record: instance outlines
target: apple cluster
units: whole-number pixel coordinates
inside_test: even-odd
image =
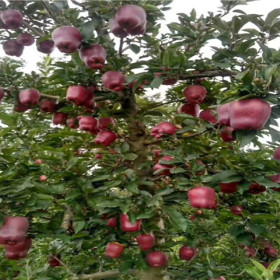
[[[32,240],[27,237],[27,233],[29,226],[29,221],[24,217],[16,216],[14,217],[6,217],[2,226],[0,229],[0,245],[4,245],[5,253],[5,257],[8,259],[15,260],[26,257],[30,248],[32,244]]]

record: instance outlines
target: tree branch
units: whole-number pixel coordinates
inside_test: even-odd
[[[41,37],[43,37],[45,34],[42,33],[38,30],[30,25],[28,22],[25,21],[23,22],[25,26],[29,29],[35,34]]]
[[[73,280],[99,280],[107,278],[116,277],[117,277],[122,273],[117,269],[108,271],[93,273],[94,274],[89,274],[78,276],[77,277],[72,279]],[[136,274],[137,271],[133,270],[129,273],[134,274]]]
[[[228,70],[212,70],[214,71],[210,71],[199,73],[184,75],[180,75],[178,78],[178,79],[183,80],[193,79],[197,78],[214,77],[220,77],[233,76],[239,73],[234,71]]]
[[[57,96],[51,95],[41,93],[41,96],[44,97],[50,98],[53,99],[58,99],[61,97]]]
[[[70,206],[69,205],[65,211],[63,218],[62,225],[61,223],[61,228],[64,228],[62,229],[68,230],[71,224],[71,220],[73,216],[73,214],[72,210]]]
[[[124,41],[123,38],[120,38],[119,52],[119,56],[122,57],[123,49],[123,45]]]

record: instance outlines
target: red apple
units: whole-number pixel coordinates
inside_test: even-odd
[[[30,106],[28,105],[23,104],[19,102],[14,106],[14,109],[12,109],[16,112],[24,112],[28,110],[29,108],[30,110]]]
[[[100,144],[106,146],[108,146],[118,138],[117,134],[113,132],[109,131],[106,131],[105,130],[98,132],[98,133],[94,141],[95,144]]]
[[[79,106],[88,106],[93,97],[93,91],[91,91],[83,86],[75,85],[73,86],[68,87],[66,97],[66,99],[74,103]]]
[[[180,249],[179,254],[180,259],[183,260],[190,260],[194,258],[198,251],[198,249],[196,248],[191,248],[186,246],[182,246]]]
[[[96,128],[97,124],[97,120],[95,118],[86,116],[82,116],[84,117],[79,117],[79,128],[84,131],[94,131]]]
[[[231,213],[238,216],[242,216],[242,215],[244,208],[241,206],[236,205],[231,207],[230,208]]]
[[[259,130],[263,128],[268,120],[271,114],[271,108],[269,104],[265,101],[257,98],[249,99],[231,102],[229,108],[230,126],[237,130]]]
[[[254,248],[250,247],[246,247],[248,246],[244,247],[244,250],[247,252],[245,252],[248,257],[254,257],[256,254],[256,250]]]
[[[76,51],[80,46],[82,42],[82,35],[80,31],[76,28],[71,26],[61,26],[63,27],[56,28],[52,33],[52,38],[56,47],[62,52],[65,53],[72,53]]]
[[[162,84],[163,85],[172,85],[176,84],[176,83],[178,80],[174,78],[164,78]]]
[[[117,227],[117,218],[115,217],[111,218],[110,217],[107,221],[107,225],[110,227],[115,228]]]
[[[102,69],[104,66],[106,58],[106,51],[102,45],[97,44],[86,47],[82,47],[80,51],[80,58],[83,60],[87,67],[94,69]]]
[[[153,267],[162,267],[166,266],[168,261],[168,257],[166,253],[159,251],[155,251],[155,252],[148,253],[146,257],[147,261],[148,264]]]
[[[53,124],[58,125],[65,125],[68,117],[68,114],[60,112],[56,112],[53,117]]]
[[[102,154],[97,153],[99,154],[95,154],[95,159],[102,159],[103,158]]]
[[[273,158],[276,160],[280,161],[280,147],[279,147],[277,148],[276,148],[273,154]]]
[[[98,119],[98,128],[102,130],[108,129],[108,127],[114,127],[116,124],[114,119],[112,118],[102,118]]]
[[[41,175],[39,179],[41,182],[45,182],[46,181],[48,177],[45,175]]]
[[[44,112],[48,112],[50,113],[55,111],[56,104],[55,101],[51,100],[43,100],[40,105],[41,110]]]
[[[206,89],[203,86],[199,85],[193,85],[184,89],[183,93],[185,97],[188,102],[188,103],[192,103],[199,104],[203,102],[206,97],[207,93]]]
[[[24,48],[24,46],[16,41],[17,40],[11,39],[3,43],[3,49],[6,54],[10,56],[14,56],[19,57],[22,55]]]
[[[116,242],[112,242],[114,243],[109,243],[106,248],[106,256],[110,258],[119,258],[122,254],[124,250],[124,246]]]
[[[38,51],[43,53],[45,54],[49,54],[53,52],[54,48],[54,42],[51,40],[47,40],[39,42],[37,39],[37,49]]]
[[[237,192],[237,190],[238,182],[232,182],[230,183],[222,183],[218,184],[220,185],[220,188],[221,192],[226,193],[233,193]]]
[[[234,130],[232,127],[228,126],[224,127],[220,133],[220,137],[221,137],[223,141],[227,142],[231,142],[235,140],[235,138],[233,134]]]
[[[50,268],[51,267],[56,267],[61,266],[61,262],[59,261],[58,257],[54,258],[56,257],[52,257],[49,261]]]
[[[230,124],[230,120],[229,113],[230,103],[225,103],[227,104],[220,105],[217,109],[218,118],[218,122],[219,124],[229,126]]]
[[[272,247],[268,248],[265,248],[264,252],[268,257],[277,258],[278,254],[278,250]]]
[[[35,105],[39,103],[40,95],[41,97],[40,92],[34,89],[26,89],[28,90],[24,90],[20,91],[19,96],[20,102],[25,105]]]
[[[188,197],[190,201],[191,206],[195,208],[202,208],[209,209],[213,209],[217,208],[216,194],[214,189],[211,188],[206,186],[198,186],[188,191]]]
[[[152,249],[155,245],[155,238],[153,234],[143,234],[138,236],[137,235],[137,240],[138,246],[139,246],[141,250],[146,251]]]
[[[120,219],[120,227],[123,232],[135,232],[141,230],[141,228],[142,220],[137,220],[136,223],[131,223],[127,214],[121,214]]]
[[[66,122],[68,127],[74,129],[78,128],[79,127],[78,120],[77,118],[68,118]]]
[[[35,162],[37,165],[41,165],[42,164],[42,160],[40,159],[36,159]]]
[[[141,35],[145,34],[146,30],[147,22],[144,23],[136,28],[132,30],[129,31],[127,28],[127,30],[130,35]]]
[[[266,188],[265,187],[261,185],[256,182],[255,182],[249,186],[249,193],[252,194],[258,194],[266,191]]]
[[[151,133],[152,137],[156,138],[160,138],[166,134],[167,135],[171,135],[175,134],[177,130],[176,126],[169,122],[162,122],[156,125],[156,126],[152,128]]]
[[[102,76],[102,83],[104,87],[110,90],[117,92],[122,91],[122,90],[124,87],[125,80],[125,76],[121,73],[116,71],[107,71],[109,72],[105,72]]]
[[[194,117],[198,117],[199,113],[200,107],[198,104],[192,103],[188,103],[181,105],[178,109],[178,113],[182,114],[183,113],[189,114],[190,115]]]
[[[35,41],[33,35],[32,35],[28,33],[22,33],[17,36],[16,41],[24,46],[31,46],[34,42]]]
[[[280,174],[275,174],[277,175],[270,176],[269,179],[270,179],[274,182],[280,184]],[[275,191],[280,192],[280,187],[275,187],[271,188],[271,189]]]
[[[25,239],[21,242],[14,245],[4,245],[5,251],[5,257],[8,259],[16,260],[17,259],[24,258],[27,256],[28,252],[32,245],[32,240],[29,238],[25,237]]]
[[[117,23],[116,19],[110,19],[109,24],[110,29],[113,34],[117,37],[123,38],[127,36],[128,36],[128,34],[126,30]]]
[[[8,9],[1,12],[0,17],[6,28],[11,29],[16,29],[23,25],[23,15],[17,10],[12,9]]]
[[[0,229],[0,244],[5,245],[14,245],[18,243],[23,242],[26,236],[26,233],[29,227],[29,223],[27,219],[24,217],[18,216],[14,216],[16,217],[6,217],[2,226]]]
[[[172,165],[162,164],[158,162],[158,163],[155,164],[153,168],[154,172],[156,172],[156,171],[164,169],[163,171],[157,174],[158,175],[162,175],[166,176],[170,175],[170,170],[173,166]],[[174,158],[170,156],[165,156],[160,159],[160,160],[167,161],[172,161]]]
[[[139,29],[143,29],[146,24],[146,14],[145,10],[141,7],[136,5],[124,5],[119,8],[116,14],[115,18],[119,26],[120,26],[126,30],[129,34],[139,33]]]
[[[204,119],[203,120],[211,123],[215,125],[216,123],[217,125],[217,119],[215,111],[212,109],[207,109],[202,111],[201,111],[199,115],[200,119]]]

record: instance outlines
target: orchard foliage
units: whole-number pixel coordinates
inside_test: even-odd
[[[253,1],[222,1],[219,10],[200,17],[193,9],[190,14],[180,13],[176,22],[167,23],[168,31],[162,34],[160,21],[172,6],[172,0],[96,1],[45,1],[39,0],[13,1],[0,1],[0,39],[7,54],[18,56],[35,41],[37,50],[46,54],[36,70],[26,74],[21,60],[6,56],[0,59],[0,121],[0,220],[12,216],[26,217],[29,222],[28,231],[24,230],[24,237],[32,246],[26,258],[11,261],[4,256],[19,245],[7,244],[0,249],[0,279],[34,280],[89,279],[128,279],[155,280],[258,279],[263,280],[280,279],[278,253],[280,243],[279,204],[280,164],[272,155],[280,144],[278,122],[280,114],[280,51],[269,47],[270,42],[280,36],[280,9],[275,9],[265,16],[244,13],[241,4],[255,5]],[[137,5],[133,20],[122,19],[127,4]],[[7,18],[7,9],[17,10],[16,21]],[[58,59],[51,55],[54,45],[61,50]],[[234,111],[245,103],[251,105],[241,112]],[[4,224],[1,229],[8,229],[8,233],[18,232]],[[69,25],[75,28],[75,35],[69,36]],[[31,101],[29,88],[36,96]],[[212,50],[210,55],[205,54],[206,49]]]

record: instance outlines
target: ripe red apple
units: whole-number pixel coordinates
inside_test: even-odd
[[[28,252],[32,245],[32,240],[29,238],[25,237],[25,239],[21,242],[14,245],[4,245],[5,251],[5,257],[8,259],[16,260],[17,259],[24,258],[27,256]]]
[[[216,194],[214,189],[211,188],[206,186],[196,186],[196,187],[188,191],[188,197],[190,201],[191,206],[195,208],[215,209],[216,208],[217,208]]]
[[[136,5],[124,5],[119,8],[116,14],[115,18],[119,26],[120,26],[126,30],[129,34],[139,33],[141,29],[145,28],[146,22],[146,14],[145,10],[141,7]]]
[[[41,182],[44,182],[49,178],[45,175],[41,175],[39,179]]]
[[[123,38],[127,36],[128,36],[128,34],[126,30],[118,24],[115,18],[114,19],[110,19],[109,24],[110,29],[111,31],[116,37]]]
[[[192,85],[184,89],[183,93],[185,97],[189,104],[190,103],[194,103],[199,104],[203,102],[206,97],[207,93],[207,91],[203,86],[199,85]]]
[[[0,103],[3,98],[5,94],[4,90],[0,88]]]
[[[59,261],[58,257],[54,258],[56,257],[52,257],[49,261],[50,268],[51,267],[56,267],[61,266],[61,262]]]
[[[37,39],[37,45],[36,43],[37,49],[38,51],[43,53],[45,54],[49,54],[53,52],[54,48],[54,42],[51,40],[47,40],[39,42]]]
[[[155,245],[155,238],[153,234],[143,234],[138,236],[137,235],[137,240],[138,246],[139,246],[141,250],[146,251],[152,249]]]
[[[29,223],[27,219],[24,217],[18,216],[14,216],[16,217],[6,217],[3,224],[0,229],[0,244],[5,245],[14,245],[18,243],[23,242],[26,236],[27,231],[29,227]]]
[[[84,117],[79,117],[79,128],[84,131],[94,131],[97,125],[97,120],[95,118],[87,116],[82,116]]]
[[[194,258],[198,251],[198,249],[196,248],[191,248],[186,246],[182,246],[180,249],[179,254],[180,259],[183,260],[190,260]]]
[[[167,265],[168,259],[168,257],[166,253],[159,251],[155,251],[150,253],[146,255],[147,262],[148,264],[153,267],[165,267],[163,266]]]
[[[124,246],[116,242],[112,242],[114,243],[109,243],[106,248],[106,256],[110,258],[119,258],[122,254],[124,250]]]
[[[10,56],[14,56],[19,57],[22,55],[24,48],[24,46],[16,41],[17,40],[11,39],[3,43],[3,49],[6,54]]]
[[[8,9],[3,11],[2,11],[0,15],[1,19],[4,24],[6,28],[11,29],[16,29],[23,25],[23,15],[17,10],[12,9]]]
[[[34,39],[33,35],[32,35],[28,33],[22,33],[17,36],[16,41],[24,46],[30,46],[34,43],[35,39]]]
[[[68,114],[60,112],[56,112],[53,117],[53,124],[58,125],[65,125],[68,117]]]
[[[266,101],[256,98],[249,99],[236,101],[231,102],[229,108],[230,126],[237,130],[259,130],[263,128],[268,120],[271,114],[271,107]]]
[[[103,158],[102,154],[97,153],[99,154],[95,154],[95,159],[102,159]]]
[[[110,217],[107,221],[107,225],[110,227],[115,228],[117,227],[117,218],[115,217],[111,218]]]
[[[242,215],[244,208],[242,206],[234,205],[236,206],[231,206],[230,209],[231,213],[238,216],[242,216]]]
[[[125,76],[121,73],[116,71],[107,71],[109,72],[105,72],[102,76],[102,83],[104,87],[110,90],[117,92],[122,91],[122,90],[124,87],[125,80]]]
[[[98,133],[94,141],[95,144],[100,144],[106,146],[108,146],[118,138],[117,134],[113,132],[109,131],[106,131],[105,130],[98,132]]]
[[[56,28],[52,33],[52,38],[56,47],[62,52],[65,53],[72,53],[76,51],[80,46],[82,42],[82,35],[80,31],[76,28],[71,26],[61,26],[63,27]]]
[[[28,90],[24,90],[20,91],[19,95],[19,99],[22,104],[27,105],[35,105],[39,103],[40,95],[41,97],[40,92],[34,89],[26,89]]]
[[[198,117],[200,108],[199,104],[191,103],[187,103],[182,105],[178,108],[178,113],[183,114],[181,113],[185,113],[195,117]]]
[[[94,69],[102,69],[104,66],[106,58],[106,51],[102,45],[97,44],[86,47],[82,47],[80,51],[80,58],[83,60],[87,67]]]
[[[277,175],[270,176],[269,179],[270,179],[274,182],[280,184],[280,174],[275,174]],[[280,187],[275,187],[271,188],[271,189],[275,191],[280,192]]]
[[[258,194],[266,191],[266,187],[263,186],[256,182],[252,183],[249,187],[249,193],[252,194]]]
[[[37,165],[41,165],[42,164],[42,160],[40,159],[36,159],[35,162]]]
[[[235,138],[233,134],[234,130],[232,127],[228,126],[224,127],[220,133],[220,137],[221,137],[223,141],[227,142],[231,142],[235,140]]]
[[[158,160],[161,154],[162,150],[161,149],[157,149],[153,151],[155,156],[155,159]]]
[[[66,122],[68,127],[74,129],[78,128],[79,127],[78,120],[77,118],[68,118]]]
[[[98,120],[98,128],[101,130],[105,130],[109,128],[107,127],[114,127],[116,124],[114,119],[112,118],[101,118],[99,119]]]
[[[163,171],[156,175],[162,175],[166,176],[170,175],[170,170],[173,166],[172,165],[162,164],[158,162],[158,163],[155,164],[153,168],[153,171],[156,172],[156,171],[164,169]],[[170,156],[165,156],[160,159],[161,160],[168,161],[172,161],[174,158]]]
[[[136,221],[136,223],[131,223],[127,214],[121,214],[120,219],[120,227],[123,232],[133,232],[140,231],[141,229],[142,220],[141,219]]]
[[[177,130],[176,126],[169,122],[162,122],[156,125],[156,126],[152,128],[151,133],[152,137],[156,138],[160,138],[166,134],[168,135],[172,135],[176,133]]]
[[[212,109],[207,109],[202,111],[201,111],[199,115],[200,119],[204,119],[203,120],[211,123],[215,125],[216,123],[217,125],[217,119],[215,111]]]
[[[43,112],[47,112],[51,113],[55,111],[56,104],[55,101],[51,100],[43,100],[40,105],[40,107]]]
[[[197,210],[196,213],[198,215],[203,215],[203,212],[201,210]]]
[[[222,183],[218,184],[220,185],[220,188],[221,192],[226,193],[233,193],[237,192],[237,190],[238,182],[232,182],[230,183]]]
[[[164,78],[162,82],[162,85],[172,85],[176,84],[176,83],[178,80],[174,78]]]
[[[90,100],[93,98],[93,91],[91,91],[83,86],[75,85],[73,86],[68,87],[66,97],[66,99],[74,103],[79,106],[85,106],[89,105]]]
[[[264,252],[268,257],[277,258],[278,254],[278,250],[272,247],[268,248],[265,248]]]
[[[279,147],[277,148],[276,148],[273,154],[273,158],[276,160],[280,161],[280,147]]]
[[[220,105],[217,109],[218,118],[218,122],[219,124],[229,126],[230,124],[230,120],[229,113],[230,103],[225,103],[227,104]]]
[[[244,247],[245,252],[246,250],[245,254],[249,257],[254,257],[256,254],[256,250],[254,248],[250,247],[246,247],[248,246]]]
[[[29,107],[31,106],[23,104],[19,102],[15,105],[13,110],[16,112],[21,112],[21,113],[26,111],[31,108]]]

